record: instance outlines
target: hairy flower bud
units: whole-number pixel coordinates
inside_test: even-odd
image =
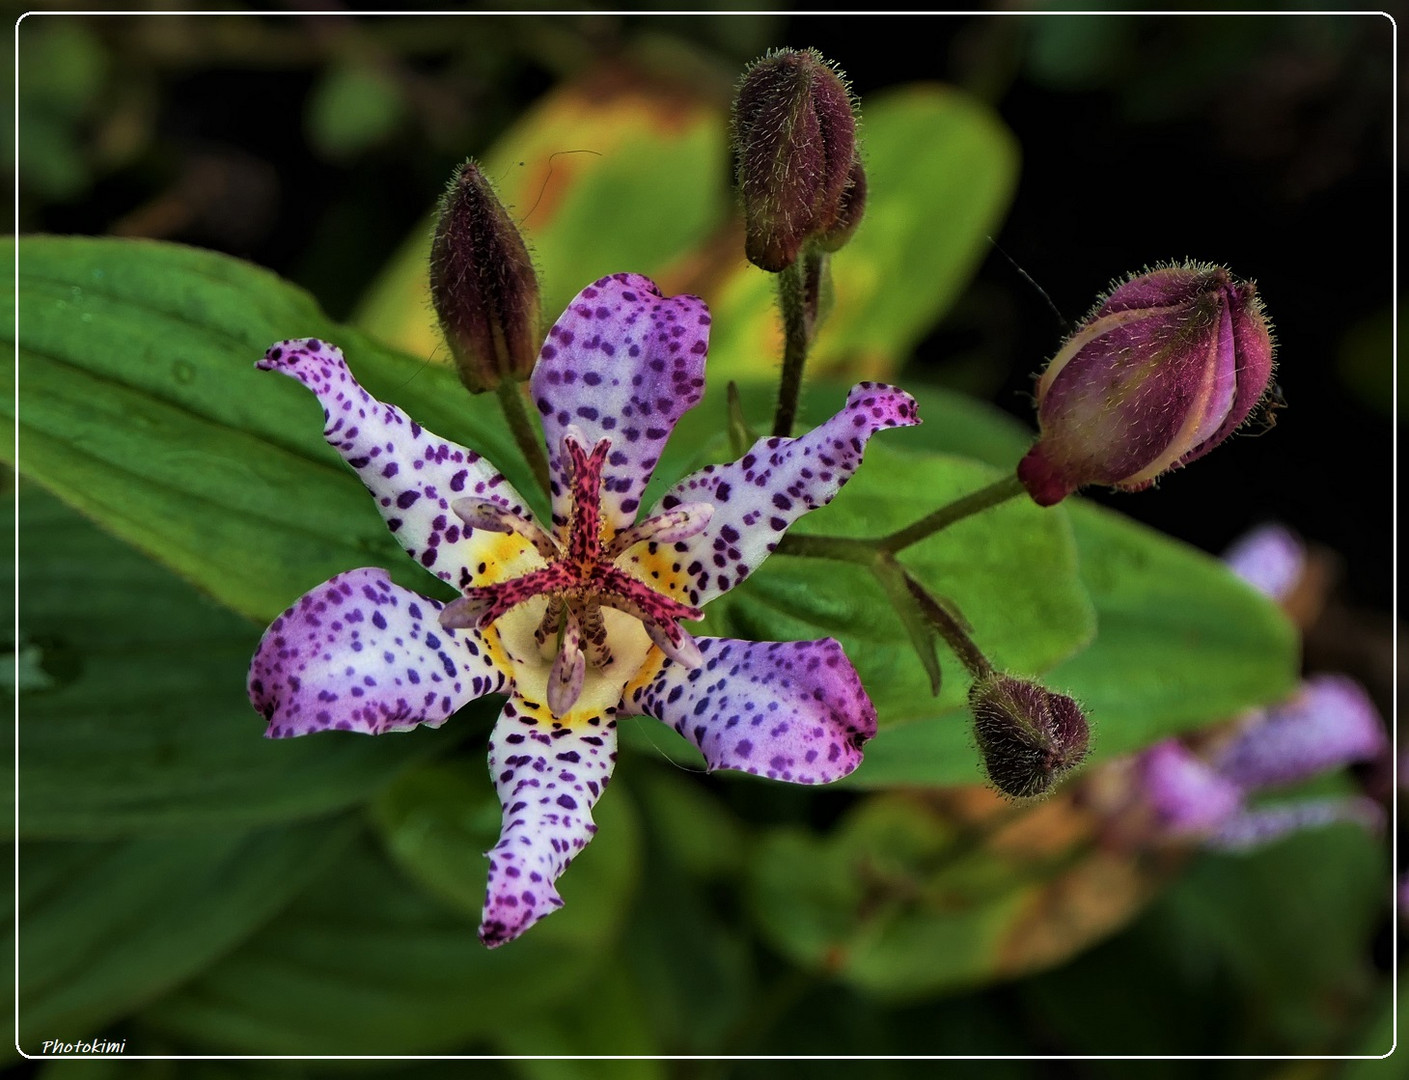
[[[529,377],[541,344],[538,282],[522,236],[475,163],[468,160],[455,171],[439,206],[430,259],[431,294],[438,319],[464,385],[475,393],[495,388],[504,379],[521,381]]]
[[[747,259],[767,271],[778,272],[793,264],[806,240],[818,238],[829,251],[841,247],[859,222],[864,205],[865,180],[856,145],[856,117],[851,93],[841,74],[814,50],[784,49],[771,52],[750,66],[740,83],[733,107],[732,130],[737,182],[744,206]]]
[[[1071,697],[1050,691],[1034,682],[996,673],[977,680],[970,689],[969,702],[975,721],[975,733],[990,781],[1002,792],[1017,799],[1044,794],[1060,776],[1083,761],[1089,747],[1089,728],[1080,707]]]
[[[1205,455],[1243,424],[1268,391],[1274,364],[1270,327],[1253,284],[1235,281],[1226,270],[1206,263],[1162,268],[1130,278],[1107,296],[1068,340],[1041,377],[1036,390],[1040,438],[1018,466],[1018,476],[1038,505],[1053,505],[1083,485],[1098,484],[1133,492],[1149,486],[1162,474]]]

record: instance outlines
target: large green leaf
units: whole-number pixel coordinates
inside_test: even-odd
[[[384,739],[335,732],[308,739],[267,741],[244,692],[245,674],[259,631],[44,493],[27,484],[21,492],[20,650],[30,676],[20,681],[20,835],[88,839],[147,831],[231,827],[313,816],[367,798],[413,759],[447,749],[466,730],[461,725]]]
[[[114,1019],[127,1015],[194,974],[256,930],[333,858],[351,836],[346,823],[337,820],[256,832],[220,831],[102,843],[36,843],[20,847],[18,900],[19,1018],[22,1046],[33,1053],[46,1038],[73,1041],[95,1038]]]
[[[354,332],[335,328],[304,293],[265,271],[223,256],[173,245],[115,240],[37,237],[20,240],[19,468],[106,528],[161,560],[236,611],[265,622],[303,592],[337,572],[358,566],[384,565],[408,587],[434,588],[434,581],[402,556],[357,480],[322,440],[320,408],[301,386],[252,367],[270,344],[286,337],[327,336],[345,348],[359,377],[376,396],[402,405],[428,427],[450,438],[468,439],[502,465],[513,480],[523,480],[509,436],[492,400],[467,398],[449,372],[388,351]],[[5,432],[6,457],[15,441]]]
[[[560,884],[567,906],[508,947],[487,951],[475,935],[475,919],[416,888],[370,839],[318,879],[274,921],[240,948],[144,1012],[141,1019],[174,1039],[209,1050],[244,1053],[405,1055],[454,1049],[514,1023],[528,1010],[549,1010],[567,994],[582,987],[613,942],[588,919],[573,916],[574,894],[602,890],[606,899],[623,899],[630,873],[631,825],[624,799],[600,803],[601,836],[580,855]],[[477,864],[493,837],[482,832],[457,857]],[[483,798],[461,812],[480,822]],[[577,904],[590,915],[593,904]]]
[[[1076,539],[1082,577],[1096,610],[1097,636],[1088,648],[1050,670],[1017,668],[1025,674],[1042,674],[1044,683],[1081,701],[1092,727],[1091,764],[1132,751],[1165,737],[1226,719],[1251,706],[1290,695],[1296,684],[1299,650],[1295,629],[1276,607],[1209,556],[1098,506],[1074,501],[1067,509]],[[853,782],[874,785],[975,781],[967,722],[908,724],[875,741]]]

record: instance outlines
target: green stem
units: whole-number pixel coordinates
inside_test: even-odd
[[[794,426],[806,359],[820,311],[822,284],[827,255],[823,252],[809,250],[778,274],[779,306],[783,324],[784,342],[783,366],[772,434],[776,437],[790,437]]]
[[[878,545],[888,552],[895,553],[959,521],[1024,493],[1025,489],[1015,474],[1008,474],[988,486],[940,507],[925,517],[879,540]]]
[[[911,574],[905,573],[905,586],[928,622],[965,666],[976,680],[994,674],[994,668],[947,606],[937,601]]]
[[[537,480],[545,494],[550,494],[548,463],[539,429],[530,416],[518,383],[505,377],[497,385],[496,394],[503,412],[517,445],[532,469]]]
[[[876,561],[879,551],[877,541],[840,537],[794,534],[784,535],[774,553],[813,558],[822,558],[855,563],[871,567]]]

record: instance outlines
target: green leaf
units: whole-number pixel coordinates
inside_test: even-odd
[[[465,396],[450,372],[394,353],[328,321],[304,293],[265,271],[223,256],[174,245],[116,240],[39,237],[20,240],[19,468],[86,515],[169,566],[236,611],[264,623],[308,589],[343,569],[384,565],[400,583],[424,591],[437,589],[436,580],[412,566],[388,534],[363,487],[322,439],[318,402],[294,381],[253,369],[269,344],[287,337],[320,336],[342,345],[356,374],[376,397],[396,403],[444,437],[471,441],[526,492],[533,490],[493,401]],[[0,415],[13,421],[8,401]]]
[[[589,979],[612,942],[581,922],[573,935],[552,931],[554,919],[572,921],[572,902],[519,940],[491,952],[477,941],[474,920],[417,889],[369,839],[319,878],[274,921],[233,953],[145,1011],[140,1019],[171,1037],[208,1050],[250,1053],[403,1055],[455,1049],[519,1021],[527,1011],[550,1010],[569,993],[588,993]],[[581,855],[561,883],[569,899],[574,874],[580,884],[593,879],[593,853],[609,862],[606,839],[612,812],[604,799],[602,837]],[[482,846],[461,853],[475,860]]]
[[[1379,839],[1358,826],[1344,824],[1300,832],[1246,855],[1211,854],[1197,861],[1186,878],[1163,899],[1184,938],[1199,938],[1204,952],[1216,954],[1242,987],[1241,1000],[1250,1004],[1249,1037],[1258,1043],[1240,1048],[1243,1052],[1325,1052],[1337,1044],[1345,1017],[1341,1003],[1367,997],[1372,976],[1371,943],[1391,890],[1389,856]]]
[[[1059,1042],[1052,1049],[1080,1056],[1103,1054],[1245,1054],[1249,1055],[1383,1053],[1392,1045],[1389,1032],[1362,1047],[1349,1045],[1374,1002],[1373,938],[1386,913],[1385,901],[1390,894],[1388,855],[1380,839],[1351,824],[1304,831],[1247,854],[1200,854],[1177,881],[1124,933],[1063,968],[1032,979],[1020,990],[1029,1014]]]
[[[1093,728],[1093,762],[1135,750],[1159,739],[1234,716],[1243,709],[1291,695],[1297,683],[1300,651],[1297,631],[1277,606],[1209,555],[1094,504],[1078,502],[1069,511],[1080,554],[1082,577],[1097,608],[1099,632],[1092,647],[1049,672],[1045,679],[1056,689],[1074,694],[1086,709]]]
[[[465,733],[467,723],[385,740],[336,732],[310,739],[266,740],[244,691],[245,674],[259,631],[31,485],[24,485],[18,498],[22,531],[19,617],[21,650],[38,675],[20,686],[20,828],[26,838],[101,838],[142,832],[244,826],[318,815],[365,799],[414,759],[446,749]]]
[[[264,923],[337,854],[351,835],[346,822],[332,821],[258,832],[221,831],[136,839],[113,843],[22,844],[19,859],[19,1015],[22,1046],[33,1054],[45,1039],[76,1041],[97,1036],[109,1022],[132,1012],[205,967]]]
[[[649,1060],[661,1053],[655,1034],[650,1028],[642,993],[622,967],[611,967],[593,981],[591,994],[574,995],[553,1011],[527,1009],[515,1023],[502,1025],[494,1037],[496,1052],[521,1056],[519,1071],[530,1080],[594,1080],[599,1077],[626,1080],[663,1080],[668,1075],[662,1062]],[[593,1055],[634,1055],[636,1060],[595,1061],[551,1059],[545,1055],[560,1055],[578,1058]]]
[[[1000,665],[1021,674],[1039,675],[1054,689],[1074,695],[1087,709],[1093,728],[1092,764],[1136,749],[1169,735],[1201,727],[1293,692],[1300,654],[1295,630],[1278,608],[1208,555],[1095,504],[1074,497],[1061,504],[1076,546],[1079,579],[1095,608],[1096,636],[1084,650],[1056,665],[1022,664],[998,647],[1000,640],[984,629],[982,606],[939,580],[923,579],[935,592],[950,595],[976,626],[975,641]],[[871,786],[977,782],[982,779],[965,714],[956,711],[938,721],[893,726],[868,746],[864,765],[846,783]],[[924,424],[892,438],[894,443],[971,456],[1009,470],[1032,442],[1020,424],[988,405],[951,393],[911,384]],[[925,541],[938,553],[966,528],[984,537],[1011,503]],[[807,388],[807,416],[816,420],[844,393],[840,386],[820,381]],[[910,520],[946,501],[917,481],[924,494],[910,504]],[[751,416],[765,415],[771,406],[765,390],[743,387]],[[1020,636],[1023,621],[1038,622],[1036,611],[1011,610],[1009,633]],[[947,690],[956,694],[968,681],[954,678],[957,665],[944,653]],[[887,470],[872,451],[856,482]],[[880,535],[886,528],[868,523],[853,530],[856,535]],[[825,512],[810,516],[798,531],[821,526]],[[889,675],[861,672],[874,696],[874,680]],[[722,431],[722,410],[715,404],[713,427]]]

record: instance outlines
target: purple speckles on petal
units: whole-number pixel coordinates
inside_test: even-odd
[[[590,811],[611,776],[615,760],[616,728],[612,718],[593,725],[581,723],[570,728],[539,722],[520,698],[507,702],[490,739],[489,765],[504,812],[500,838],[489,854],[489,880],[479,937],[487,946],[496,947],[510,941],[563,903],[553,884],[596,831]]]
[[[248,690],[251,702],[268,723],[268,737],[290,737],[331,728],[371,734],[407,730],[418,725],[436,727],[464,703],[485,694],[503,692],[508,680],[487,662],[482,651],[454,648],[450,653],[435,615],[441,606],[393,584],[383,569],[370,568],[341,573],[303,596],[271,625],[261,641],[250,667]],[[434,679],[445,692],[430,704],[410,688],[424,679]],[[477,637],[474,631],[458,631],[452,644],[458,645]],[[423,619],[414,600],[432,607],[430,620]],[[327,614],[335,609],[341,617],[334,619]]]
[[[876,712],[851,664],[835,640],[776,643],[697,637],[703,663],[692,671],[666,659],[652,678],[631,690],[623,702],[622,711],[643,713],[670,725],[700,750],[710,769],[729,768],[801,784],[827,783],[847,775],[861,762],[861,746],[876,733]]]
[[[418,562],[428,544],[432,520],[440,511],[439,499],[430,494],[438,488],[458,491],[468,483],[480,482],[494,489],[493,498],[514,513],[526,513],[525,504],[503,477],[476,453],[424,430],[400,409],[376,400],[355,380],[336,346],[296,339],[280,342],[255,366],[285,374],[304,384],[318,399],[325,413],[325,439],[352,467],[360,467],[358,475],[374,497],[375,503],[403,548]],[[460,567],[447,558],[438,558],[431,570],[444,581],[456,583]],[[357,418],[349,427],[344,420],[345,414]],[[374,457],[379,467],[366,467]]]
[[[859,383],[849,394],[844,408],[821,426],[796,439],[761,438],[747,454],[732,464],[706,466],[671,488],[650,513],[654,514],[683,502],[706,502],[716,507],[712,519],[704,530],[677,548],[691,575],[684,598],[697,607],[740,583],[771,553],[784,531],[804,513],[828,504],[860,465],[866,441],[880,429],[919,424],[915,400],[899,389],[875,383]],[[725,538],[729,536],[722,565],[712,557],[716,540]]]
[[[680,417],[701,399],[704,387],[704,360],[707,347],[708,325],[689,318],[688,349],[681,350],[672,332],[690,315],[705,311],[704,302],[692,296],[663,297],[653,283],[640,275],[620,274],[599,281],[582,292],[549,333],[554,352],[541,354],[532,379],[532,392],[542,414],[552,473],[561,479],[566,472],[560,444],[569,424],[580,428],[587,446],[612,436],[612,470],[604,485],[603,518],[618,529],[630,524],[635,515],[624,507],[629,500],[639,501],[667,437]],[[554,516],[567,515],[567,484],[561,484],[562,491],[554,500]],[[648,416],[651,422],[644,427],[633,424],[616,434],[619,419]],[[589,290],[594,292],[591,305],[584,300]]]

